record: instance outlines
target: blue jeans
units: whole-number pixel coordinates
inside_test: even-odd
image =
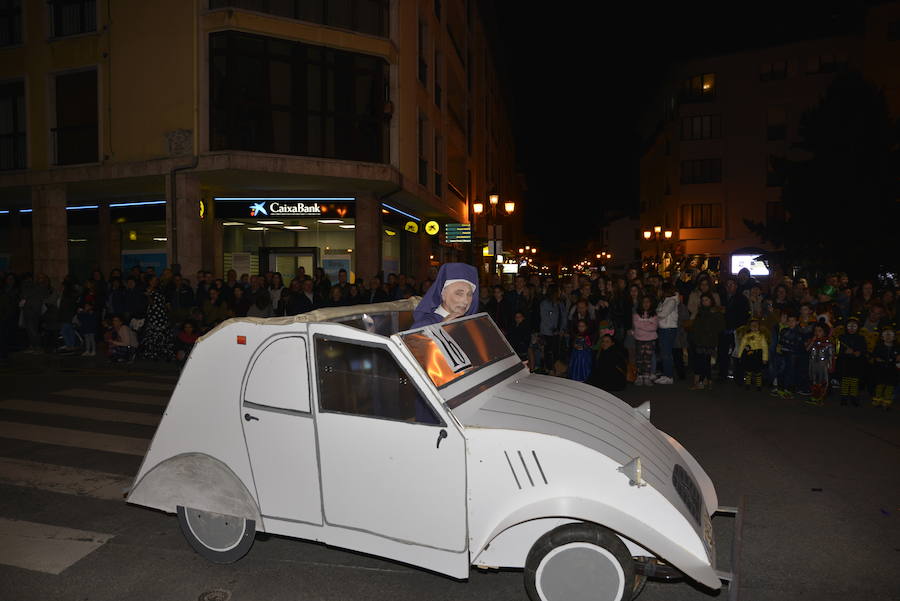
[[[73,324],[69,323],[63,323],[61,327],[61,334],[64,340],[65,346],[72,348],[76,347],[78,343],[77,336]]]
[[[672,352],[677,334],[677,328],[662,328],[658,330],[659,338],[660,350],[662,357],[662,369],[663,375],[669,378],[673,378],[673,352]]]

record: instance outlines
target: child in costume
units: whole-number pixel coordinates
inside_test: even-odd
[[[847,405],[848,401],[855,406],[859,406],[859,383],[865,372],[867,351],[865,338],[859,333],[859,322],[857,318],[850,317],[844,326],[844,332],[838,336],[838,371],[840,375],[841,405]]]
[[[747,390],[751,390],[751,385],[755,385],[758,392],[762,389],[762,374],[763,368],[768,362],[768,339],[760,329],[760,319],[752,318],[748,324],[748,329],[741,338],[740,345],[740,357],[744,374],[744,383]]]
[[[886,411],[892,407],[894,391],[900,371],[900,350],[895,339],[895,332],[893,326],[886,326],[882,329],[880,341],[876,345],[872,354],[873,362],[873,380],[875,387],[872,402],[873,406],[879,406]]]
[[[829,337],[829,327],[823,323],[816,324],[813,328],[813,338],[806,344],[809,355],[809,376],[811,397],[809,403],[818,405],[822,405],[827,395],[830,375],[834,368],[834,347]]]
[[[601,333],[599,341],[595,347],[597,351],[595,364],[587,383],[608,391],[617,391],[624,390],[626,386],[627,358],[627,352],[615,342],[612,333]]]
[[[803,396],[810,396],[810,390],[809,371],[808,367],[810,360],[808,346],[813,337],[813,332],[814,326],[817,322],[812,307],[810,303],[805,302],[800,305],[797,329],[801,336],[802,340],[802,346],[796,351],[795,360],[797,369],[796,374],[795,386],[797,393]]]
[[[573,339],[568,368],[568,377],[573,380],[584,382],[590,377],[593,360],[592,344],[588,330],[587,320],[579,319],[576,325],[576,332]]]

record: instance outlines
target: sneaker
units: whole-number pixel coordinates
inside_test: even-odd
[[[775,387],[770,390],[769,394],[774,397],[783,398],[783,395],[784,391],[776,387]]]
[[[662,376],[655,380],[656,385],[657,384],[665,385],[669,384],[673,384],[674,383],[673,378],[665,376]]]
[[[92,354],[88,351],[83,351],[85,352],[81,353],[81,356],[89,356]]]
[[[644,384],[644,376],[637,376],[635,382],[633,383],[637,386],[643,386]]]

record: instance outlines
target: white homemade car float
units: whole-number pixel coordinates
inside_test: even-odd
[[[419,566],[458,579],[468,578],[470,566],[524,569],[525,587],[532,601],[629,600],[649,577],[687,577],[713,590],[732,575],[716,571],[712,515],[720,510],[712,481],[681,444],[651,425],[649,403],[635,409],[604,391],[582,383],[528,372],[490,318],[484,313],[418,329],[408,329],[417,298],[392,303],[324,309],[293,317],[229,319],[200,339],[194,347],[128,497],[127,502],[177,514],[184,536],[197,552],[212,562],[235,562],[250,550],[256,531],[305,539]]]

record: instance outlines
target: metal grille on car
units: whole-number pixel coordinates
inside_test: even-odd
[[[689,473],[680,465],[676,464],[673,471],[672,480],[674,487],[690,513],[698,525],[701,523],[701,497],[696,485]]]

